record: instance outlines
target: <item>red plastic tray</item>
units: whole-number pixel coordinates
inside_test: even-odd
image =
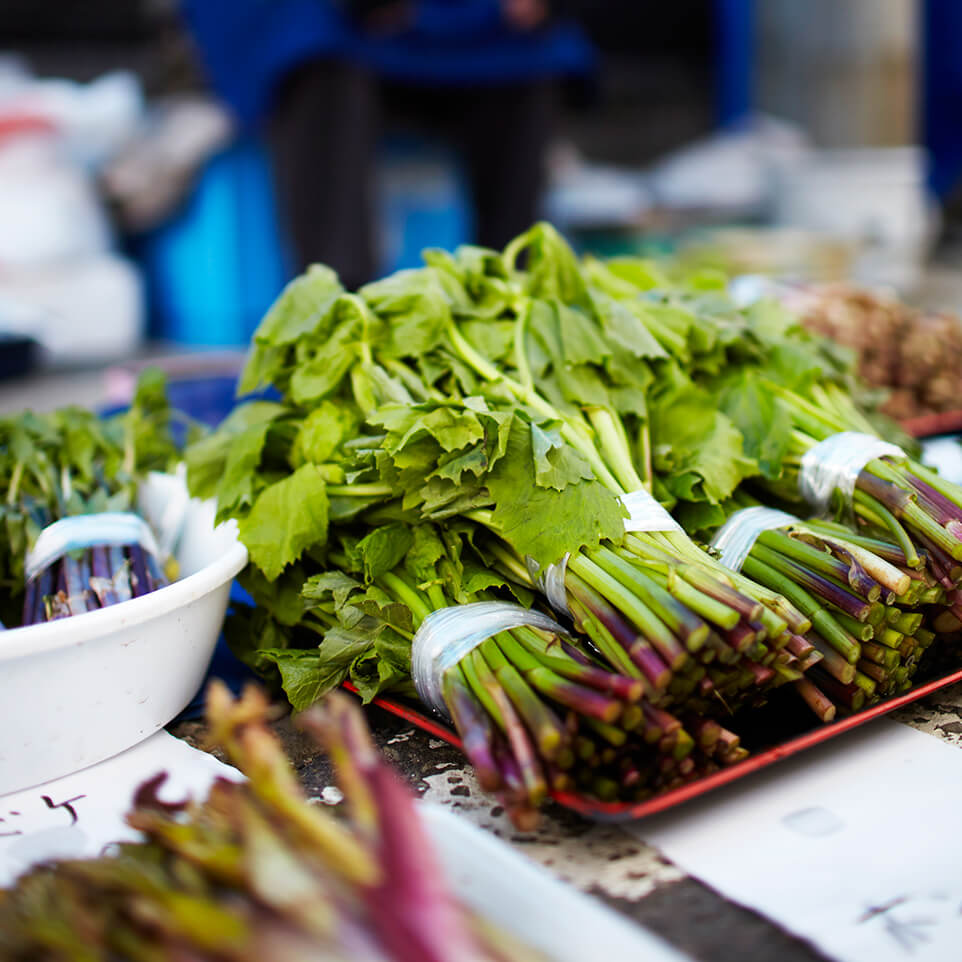
[[[551,793],[556,802],[588,818],[601,821],[628,821],[661,812],[770,766],[779,761],[833,738],[962,680],[962,668],[940,677],[919,684],[907,693],[888,699],[833,723],[813,728],[779,743],[756,750],[744,761],[639,803],[601,802],[571,793]],[[461,744],[457,734],[438,719],[407,703],[379,696],[372,703],[459,748]],[[904,422],[903,427],[918,438],[944,433],[962,432],[962,411],[950,413]],[[356,693],[354,687],[348,682],[343,686]]]

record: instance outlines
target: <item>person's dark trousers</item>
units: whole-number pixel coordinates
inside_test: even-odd
[[[301,269],[312,263],[324,263],[335,269],[350,290],[372,279],[375,270],[373,236],[373,159],[379,128],[379,107],[376,81],[368,71],[344,63],[323,61],[306,64],[294,71],[279,91],[269,125],[269,141],[280,210]]]
[[[459,118],[455,136],[460,148],[470,182],[475,213],[477,242],[484,246],[499,248],[529,227],[539,216],[546,177],[546,154],[554,129],[555,109],[555,87],[552,81],[540,80],[522,84],[474,89],[458,111],[456,94],[455,107]]]
[[[461,152],[471,189],[476,221],[476,242],[498,249],[536,220],[545,179],[545,153],[554,127],[554,85],[549,81],[471,88],[429,88],[377,82],[369,72],[347,64],[326,61],[307,64],[298,69],[280,90],[270,125],[270,142],[280,203],[301,266],[320,261],[336,269],[347,287],[356,287],[374,277],[374,165],[379,135],[385,126],[415,128],[444,137]]]

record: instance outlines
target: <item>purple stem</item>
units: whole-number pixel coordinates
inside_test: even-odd
[[[64,556],[61,562],[65,585],[66,602],[70,615],[76,615],[87,611],[87,597],[86,590],[87,580],[84,576],[83,566],[80,560],[72,557],[68,554]]]
[[[943,526],[953,520],[962,522],[962,510],[940,492],[916,477],[909,475],[909,479],[911,484],[925,501],[930,509],[929,513]]]
[[[92,549],[91,567],[93,576],[91,580],[91,586],[102,606],[106,607],[118,603],[120,599],[114,587],[112,573],[110,569],[110,553],[108,548],[99,546]]]
[[[32,623],[32,619],[36,605],[38,579],[35,577],[29,579],[26,584],[21,624],[25,626]]]
[[[567,575],[567,585],[572,596],[589,614],[597,619],[626,651],[631,659],[654,686],[659,689],[663,689],[671,679],[671,670],[652,647],[624,617],[605,599],[571,571]]]
[[[167,585],[168,580],[162,571],[156,558],[153,554],[147,551],[143,551],[147,569],[151,585],[151,590],[156,590]]]
[[[935,577],[947,590],[951,591],[956,587],[956,583],[951,576],[951,572],[958,567],[958,563],[938,546],[929,541],[922,535],[917,532],[913,532],[913,540],[923,546],[927,556],[928,566]]]
[[[130,581],[134,598],[149,593],[151,589],[146,566],[143,549],[138,545],[129,545],[126,549],[131,565]]]
[[[96,610],[101,606],[97,597],[90,584],[92,573],[91,563],[92,559],[92,552],[88,550],[83,553],[79,563],[82,579],[82,583],[84,586],[84,596],[86,603],[86,607],[87,611]]]
[[[50,566],[41,572],[35,579],[36,589],[33,607],[31,611],[25,614],[24,624],[38,624],[47,621],[45,597],[51,593],[53,582],[53,573]]]
[[[731,629],[723,630],[721,633],[726,643],[738,653],[742,653],[749,649],[755,642],[758,636],[756,631],[750,625],[742,621],[738,623]]]
[[[57,571],[55,578],[55,591],[45,598],[45,621],[51,621],[69,617],[71,612],[67,603],[67,596],[65,574],[65,566],[62,560],[55,563]]]

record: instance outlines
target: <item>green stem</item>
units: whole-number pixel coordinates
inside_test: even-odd
[[[522,387],[525,391],[533,394],[535,392],[534,381],[525,347],[525,343],[528,315],[530,309],[530,301],[526,310],[518,313],[514,328],[514,350],[515,362],[519,375]]]
[[[12,506],[16,504],[19,489],[24,469],[24,462],[18,459],[11,474],[11,478],[7,494],[6,502],[8,506]]]
[[[906,559],[906,565],[911,568],[916,568],[920,566],[919,558],[915,546],[910,537],[898,520],[888,509],[873,498],[856,488],[853,494],[853,507],[856,513],[868,521],[888,530],[893,536]]]
[[[641,600],[615,577],[583,554],[579,553],[570,557],[568,567],[604,597],[614,604],[641,632],[652,644],[669,652],[667,664],[673,670],[687,662],[687,655],[667,628]]]
[[[563,742],[563,732],[560,722],[538,697],[515,667],[508,661],[494,639],[488,638],[479,645],[478,649],[498,683],[524,721],[530,734],[534,737],[539,752],[546,760],[555,758]]]
[[[670,632],[682,639],[689,651],[694,652],[703,646],[709,631],[708,625],[688,607],[672,595],[667,589],[667,581],[661,585],[656,577],[651,577],[638,567],[635,557],[628,551],[619,548],[617,553],[606,547],[600,547],[591,556],[614,577],[620,577],[626,583],[637,589],[643,601],[668,628]]]
[[[744,569],[747,575],[755,580],[784,595],[790,602],[810,619],[812,627],[829,643],[852,663],[856,663],[860,655],[860,645],[841,628],[829,612],[824,609],[814,598],[788,578],[750,555],[745,562]]]
[[[384,586],[404,603],[411,611],[417,626],[432,613],[431,607],[425,603],[419,592],[394,572],[386,572],[378,579]]]
[[[644,482],[637,473],[622,422],[614,413],[604,407],[589,407],[587,411],[588,418],[598,437],[601,451],[622,486],[628,492],[636,491],[645,488]]]
[[[955,484],[949,481],[927,467],[914,461],[909,461],[908,466],[912,473],[925,482],[953,503],[958,505],[962,511],[962,490]]]
[[[327,485],[326,490],[329,496],[356,497],[360,498],[369,497],[391,497],[397,493],[391,485],[375,483],[362,484]]]

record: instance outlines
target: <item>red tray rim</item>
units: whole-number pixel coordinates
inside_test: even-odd
[[[664,811],[728,784],[885,715],[962,680],[962,667],[946,675],[921,684],[901,695],[893,697],[834,722],[814,729],[778,745],[753,755],[741,762],[639,803],[600,802],[567,792],[552,792],[551,797],[562,806],[592,820],[618,822],[638,819]],[[409,705],[388,697],[376,696],[371,703],[460,749],[462,745],[457,735],[440,721]],[[348,680],[342,686],[356,695],[358,691]]]

